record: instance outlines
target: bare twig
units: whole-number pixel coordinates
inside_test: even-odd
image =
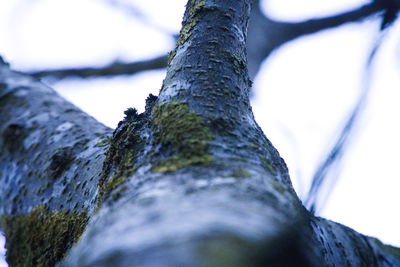
[[[313,213],[315,213],[317,208],[322,208],[324,203],[320,203],[320,207],[317,206],[322,186],[327,183],[328,178],[331,180],[331,187],[337,182],[338,175],[331,177],[329,175],[337,164],[340,162],[348,146],[350,139],[354,133],[355,127],[361,116],[364,110],[371,87],[371,81],[372,73],[371,75],[372,64],[376,54],[379,49],[386,32],[382,32],[374,45],[366,63],[364,76],[363,79],[363,84],[361,88],[361,93],[355,106],[339,135],[334,145],[325,159],[317,169],[312,179],[312,183],[309,190],[305,204],[308,209]],[[329,193],[325,197],[325,202],[327,200]],[[330,192],[331,189],[327,191]]]
[[[254,6],[252,10],[248,34],[248,64],[250,77],[253,78],[256,76],[263,61],[270,55],[272,51],[278,48],[282,45],[297,38],[323,30],[333,28],[349,22],[358,22],[380,11],[383,11],[384,7],[379,3],[374,2],[337,15],[321,18],[317,18],[295,23],[274,20],[270,18],[261,11],[259,4],[259,0],[255,0]]]
[[[27,73],[37,78],[49,77],[53,77],[61,79],[74,76],[76,77],[83,78],[105,76],[128,75],[134,74],[142,71],[151,70],[166,68],[168,59],[167,55],[163,55],[149,60],[140,61],[129,63],[122,63],[118,61],[104,67],[94,68],[95,67],[81,68],[61,69],[27,72]]]

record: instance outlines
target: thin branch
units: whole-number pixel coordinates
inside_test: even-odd
[[[295,23],[286,23],[288,38],[286,41],[292,40],[293,39],[307,34],[311,34],[323,30],[336,27],[349,22],[356,22],[366,18],[378,12],[383,10],[383,6],[375,2],[374,2],[343,13],[328,17],[316,19],[312,19],[301,22]]]
[[[313,177],[311,186],[309,190],[305,204],[313,214],[317,208],[322,208],[317,206],[318,197],[321,191],[322,186],[327,183],[329,177],[328,175],[341,160],[348,146],[350,139],[354,133],[355,127],[361,116],[366,104],[371,87],[372,68],[372,64],[376,54],[380,47],[386,32],[382,32],[376,42],[368,58],[365,69],[364,79],[364,83],[361,89],[361,93],[358,100],[345,125],[341,131],[337,140],[326,158],[316,171]],[[332,181],[332,185],[337,182],[338,176],[334,177],[331,177]]]
[[[259,4],[259,0],[255,0],[253,7],[249,26],[247,47],[248,45],[248,65],[250,77],[253,79],[257,74],[263,61],[268,58],[271,52],[288,42],[305,35],[315,33],[319,31],[339,26],[345,23],[359,21],[384,9],[382,5],[376,3],[368,4],[340,14],[323,18],[307,20],[302,22],[292,23],[274,20],[269,17],[261,11]]]
[[[29,74],[37,78],[50,77],[61,79],[73,76],[81,78],[85,78],[102,76],[103,77],[108,76],[125,75],[129,75],[137,73],[143,71],[159,69],[165,68],[167,65],[168,55],[164,55],[148,60],[140,61],[128,63],[115,62],[105,67],[93,68],[94,67],[82,68],[58,69],[52,70],[36,71],[26,72]]]
[[[318,19],[314,19],[296,23],[291,23],[276,21],[271,19],[261,12],[257,1],[253,8],[252,19],[249,29],[248,47],[249,69],[250,76],[254,78],[260,68],[261,62],[267,58],[272,51],[287,42],[307,34],[311,34],[322,30],[335,27],[348,22],[358,21],[384,9],[381,5],[376,3],[368,4],[350,11],[334,16]],[[50,77],[61,79],[73,76],[83,78],[105,76],[130,75],[142,71],[165,68],[167,65],[167,54],[148,60],[127,63],[115,62],[104,67],[97,67],[61,69],[52,70],[32,71],[27,73],[37,78]],[[256,39],[251,37],[256,35]]]
[[[136,18],[139,21],[143,23],[147,26],[164,34],[170,35],[171,36],[175,34],[166,28],[165,28],[160,25],[158,25],[151,20],[147,15],[142,12],[138,6],[134,5],[131,1],[111,0],[102,0],[108,5],[113,8],[123,12],[124,13],[128,16]]]

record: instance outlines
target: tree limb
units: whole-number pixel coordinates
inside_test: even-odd
[[[322,18],[318,18],[295,23],[285,23],[287,28],[286,32],[292,34],[291,37],[288,33],[287,41],[307,34],[311,34],[323,30],[336,27],[349,22],[357,22],[361,20],[378,12],[383,10],[383,6],[374,2],[354,9],[353,10],[336,15],[328,17]]]
[[[111,130],[95,120],[61,97],[54,91],[30,76],[12,71],[0,59],[0,220],[0,225],[6,237],[7,259],[10,265],[18,265],[22,266],[37,265],[47,266],[53,265],[62,258],[66,250],[77,240],[84,229],[88,218],[94,211],[97,192],[97,182],[100,176],[105,149],[109,146],[106,141],[111,134]]]
[[[379,244],[343,226],[314,217],[302,205],[292,187],[285,163],[256,123],[250,107],[249,92],[251,84],[247,71],[245,42],[250,0],[189,0],[185,14],[182,31],[176,48],[172,53],[166,76],[159,97],[150,96],[146,102],[146,111],[139,115],[135,109],[128,109],[109,143],[101,135],[109,136],[110,130],[68,103],[47,87],[29,76],[14,72],[0,62],[0,171],[0,209],[10,255],[7,259],[14,265],[51,265],[60,262],[62,255],[67,254],[61,266],[272,266],[279,264],[287,266],[380,266],[400,264],[398,249]],[[66,251],[78,239],[72,250]],[[106,159],[103,154],[107,148]]]
[[[119,75],[131,75],[142,71],[160,69],[165,68],[167,64],[168,57],[165,55],[146,60],[128,63],[115,62],[107,66],[103,67],[74,68],[66,69],[61,69],[37,71],[26,72],[36,78],[51,77],[55,78],[60,79],[71,77],[87,78],[92,77],[103,77]]]
[[[338,15],[323,18],[307,20],[302,22],[294,23],[290,23],[272,20],[261,11],[259,5],[259,0],[256,0],[253,6],[249,28],[249,35],[247,44],[248,50],[249,69],[250,77],[253,79],[258,72],[261,62],[267,58],[272,51],[285,43],[302,36],[338,26],[345,23],[358,21],[371,15],[383,10],[383,5],[375,2]],[[26,72],[37,78],[48,77],[52,77],[60,79],[71,77],[77,77],[81,78],[122,75],[130,75],[142,71],[165,68],[167,65],[168,56],[164,55],[151,59],[142,61],[126,63],[117,62],[103,67],[75,68],[37,71]]]
[[[292,40],[308,34],[312,34],[323,30],[333,28],[348,22],[357,22],[380,11],[382,11],[384,7],[376,2],[368,4],[340,14],[323,18],[313,19],[295,23],[291,23],[273,20],[264,14],[260,9],[259,0],[254,0],[253,8],[250,21],[249,27],[247,47],[248,49],[249,71],[250,76],[253,80],[257,74],[263,61],[270,55],[272,51],[278,48],[282,45]]]

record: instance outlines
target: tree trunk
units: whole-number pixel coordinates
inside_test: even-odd
[[[111,136],[111,131],[61,98],[53,91],[34,79],[22,74],[11,71],[4,62],[0,63],[0,211],[2,227],[7,239],[7,261],[13,266],[53,265],[61,261],[61,266],[345,266],[400,266],[399,250],[362,235],[344,226],[313,216],[302,205],[292,187],[285,163],[254,120],[249,101],[250,80],[248,76],[245,43],[251,0],[190,0],[187,5],[182,28],[176,48],[170,55],[168,70],[158,97],[149,96],[146,102],[146,111],[139,115],[134,108],[125,111],[126,116]]]

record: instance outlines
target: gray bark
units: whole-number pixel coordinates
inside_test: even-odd
[[[182,29],[175,51],[171,52],[167,74],[158,97],[150,96],[147,100],[146,111],[139,115],[133,108],[126,111],[126,117],[119,125],[108,142],[111,131],[64,100],[49,88],[29,76],[11,71],[6,64],[0,62],[0,214],[7,239],[8,254],[20,255],[27,251],[32,259],[29,263],[7,256],[13,265],[33,265],[45,262],[31,237],[43,238],[21,228],[29,226],[34,229],[40,223],[50,226],[48,232],[54,232],[54,238],[63,237],[62,245],[50,236],[49,246],[44,248],[45,253],[52,251],[54,242],[62,254],[77,241],[64,259],[54,252],[52,263],[59,262],[64,266],[313,266],[400,266],[399,250],[362,235],[342,225],[313,216],[302,205],[292,187],[285,163],[254,120],[249,101],[250,80],[247,70],[246,40],[250,0],[189,0]],[[69,237],[63,225],[52,225],[67,217],[83,213],[90,219],[81,238]],[[18,246],[22,238],[27,238],[31,245]],[[47,210],[37,209],[38,205],[45,205]]]

